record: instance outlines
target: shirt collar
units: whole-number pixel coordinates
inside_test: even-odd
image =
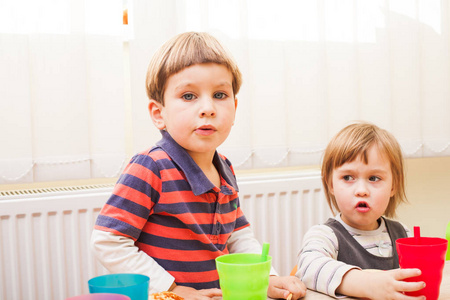
[[[161,129],[162,139],[155,144],[164,150],[171,158],[174,163],[178,165],[185,175],[188,182],[193,192],[197,196],[203,194],[211,190],[215,187],[186,151],[186,150],[179,145],[170,135],[167,131]],[[228,163],[215,151],[213,159],[213,163],[217,169],[220,175],[234,190],[238,191],[236,179]],[[230,189],[220,188],[223,192]],[[228,191],[231,193],[234,191]]]
[[[377,229],[368,231],[355,228],[347,224],[342,220],[341,213],[338,213],[335,217],[335,219],[343,225],[346,230],[357,234],[364,235],[377,235],[383,232],[386,228],[384,217],[382,216],[378,219],[380,222],[379,226]]]

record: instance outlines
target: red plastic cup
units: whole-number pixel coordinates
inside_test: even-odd
[[[410,282],[425,281],[426,287],[418,291],[412,292],[405,292],[406,295],[415,296],[425,295],[427,300],[437,300],[439,295],[448,242],[446,239],[431,237],[409,237],[409,238],[396,239],[396,245],[399,258],[399,264],[402,269],[411,268],[417,268],[421,270],[422,274],[416,277],[412,277],[405,280]]]

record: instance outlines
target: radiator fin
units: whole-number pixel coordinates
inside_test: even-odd
[[[86,185],[74,186],[52,187],[44,188],[24,189],[14,190],[0,191],[0,199],[6,199],[12,197],[19,197],[23,198],[24,196],[28,196],[32,197],[38,195],[42,195],[46,196],[53,193],[70,192],[86,191],[99,189],[102,188],[111,188],[114,184],[98,184],[94,185]]]

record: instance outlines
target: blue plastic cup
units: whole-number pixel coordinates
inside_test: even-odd
[[[116,274],[112,274],[104,275],[92,278],[88,281],[89,289],[89,293],[105,293],[120,294],[128,296],[132,300],[148,300],[149,277],[145,275],[140,274],[126,273],[120,273]]]
[[[66,299],[67,300],[130,300],[130,297],[129,297],[125,295],[118,294],[104,293],[95,293],[93,294],[88,294],[71,297]]]

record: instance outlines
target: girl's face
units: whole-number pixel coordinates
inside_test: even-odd
[[[390,201],[390,197],[394,195],[393,181],[391,169],[389,160],[381,153],[375,144],[367,151],[368,161],[366,165],[361,156],[351,162],[348,162],[333,170],[332,179],[332,187],[331,192],[335,196],[338,207],[341,213],[342,220],[351,227],[362,230],[375,230],[379,226],[377,221],[384,213]]]

